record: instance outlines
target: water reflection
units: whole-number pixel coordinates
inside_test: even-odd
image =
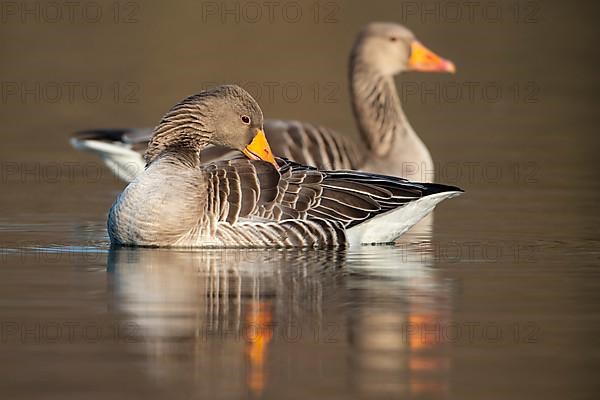
[[[450,284],[441,280],[431,265],[431,256],[422,245],[392,247],[366,247],[357,252],[278,250],[215,250],[194,252],[152,249],[111,249],[109,256],[109,284],[116,311],[124,313],[138,328],[144,350],[150,357],[149,375],[172,382],[182,382],[204,392],[232,395],[279,393],[288,384],[301,376],[309,385],[320,380],[343,385],[366,396],[446,393],[448,364],[443,341],[435,335],[421,335],[421,330],[449,319],[451,300]],[[328,362],[338,367],[332,370],[327,369]],[[341,357],[334,364],[330,357]]]
[[[429,242],[421,241],[416,243],[404,242],[393,248],[365,248],[359,253],[349,256],[347,268],[355,278],[348,281],[349,292],[358,307],[349,316],[350,342],[352,346],[349,358],[352,365],[353,383],[358,391],[366,396],[406,395],[411,396],[434,395],[445,398],[448,394],[448,383],[449,361],[441,328],[451,319],[451,284],[440,277],[432,267],[433,253]]]

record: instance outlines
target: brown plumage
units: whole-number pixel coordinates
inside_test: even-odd
[[[200,150],[211,144],[223,145],[239,152],[253,143],[262,123],[262,113],[254,100],[241,87],[225,86],[201,95],[188,97],[169,111],[156,129],[147,152],[148,166],[121,193],[109,211],[108,230],[112,243],[124,245],[192,247],[307,247],[340,246],[347,244],[347,231],[383,214],[430,195],[445,193],[449,196],[458,192],[457,188],[409,182],[403,179],[352,171],[323,171],[283,159],[278,159],[278,169],[266,162],[240,158],[203,163]],[[240,123],[240,116],[250,116],[251,124]]]

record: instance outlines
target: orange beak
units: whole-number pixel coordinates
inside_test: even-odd
[[[257,132],[251,143],[242,150],[243,154],[247,156],[249,159],[256,160],[262,160],[271,163],[276,169],[280,169],[274,157],[266,138],[264,131],[262,129]]]
[[[411,44],[411,55],[408,62],[409,69],[414,71],[435,72],[444,72],[455,73],[455,65],[451,61],[444,59],[437,55],[417,41],[413,41]]]

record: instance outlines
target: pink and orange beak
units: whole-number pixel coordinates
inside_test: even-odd
[[[262,129],[258,129],[257,133],[250,144],[245,147],[242,151],[249,159],[256,160],[262,160],[268,162],[273,165],[277,170],[279,167],[270,148],[270,146]]]
[[[455,73],[456,69],[454,63],[448,60],[442,58],[428,49],[418,41],[413,41],[411,44],[411,55],[408,62],[409,70],[428,72],[444,72]]]

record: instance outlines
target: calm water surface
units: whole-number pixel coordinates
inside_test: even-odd
[[[395,247],[366,247],[349,251],[196,251],[110,249],[105,227],[107,209],[124,186],[91,156],[70,150],[67,136],[74,130],[97,126],[152,125],[172,104],[209,82],[297,82],[307,94],[296,104],[278,95],[260,100],[267,116],[312,120],[355,134],[346,91],[346,54],[359,27],[370,20],[401,20],[402,5],[379,1],[367,7],[365,2],[340,2],[337,24],[239,23],[199,22],[200,4],[183,1],[181,7],[140,4],[139,24],[2,23],[3,82],[98,82],[106,94],[97,102],[63,98],[56,102],[9,97],[2,102],[0,216],[0,392],[6,398],[309,398],[563,398],[595,398],[598,391],[600,317],[598,131],[593,119],[598,109],[597,53],[592,52],[598,7],[591,3],[543,2],[537,24],[516,24],[510,19],[494,24],[406,21],[426,45],[457,63],[457,76],[409,75],[398,79],[399,89],[403,84],[496,83],[505,91],[501,101],[491,102],[477,94],[474,100],[407,96],[404,108],[438,163],[437,180],[461,186],[467,193],[438,207],[432,234],[408,236]],[[115,102],[110,86],[133,81],[139,89],[136,103]],[[310,88],[316,82],[338,84],[337,102],[316,101]],[[536,103],[515,99],[511,86],[534,82]],[[512,2],[499,2],[508,10]]]

